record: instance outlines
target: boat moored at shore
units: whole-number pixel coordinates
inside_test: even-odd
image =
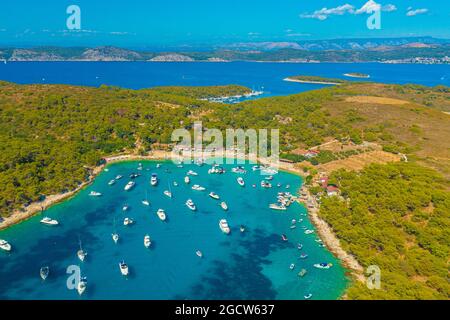
[[[49,218],[50,217],[45,217],[39,222],[45,225],[52,226],[58,226],[59,224],[59,222],[57,220]]]

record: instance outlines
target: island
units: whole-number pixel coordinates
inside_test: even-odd
[[[358,78],[370,78],[370,75],[362,73],[346,73],[343,75],[347,77]]]
[[[295,82],[304,83],[315,84],[336,85],[340,85],[345,83],[349,81],[347,81],[342,79],[332,78],[328,78],[324,77],[316,76],[298,75],[300,76],[291,76],[284,79],[284,81]]]

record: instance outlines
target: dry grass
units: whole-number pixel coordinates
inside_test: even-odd
[[[408,101],[391,98],[382,97],[370,96],[350,96],[352,97],[348,97],[345,99],[347,102],[362,103],[371,103],[375,104],[392,105],[404,105],[409,103]]]
[[[341,169],[354,170],[358,171],[363,169],[366,166],[373,163],[382,164],[392,162],[396,162],[401,161],[401,156],[379,150],[376,151],[368,152],[367,153],[351,156],[345,159],[333,161],[328,163],[324,164],[318,166],[319,171],[323,171],[329,173]]]

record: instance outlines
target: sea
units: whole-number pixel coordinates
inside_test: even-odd
[[[72,300],[123,299],[251,299],[286,299],[290,300],[315,299],[339,299],[349,284],[348,270],[320,243],[316,233],[307,235],[304,230],[314,230],[303,206],[295,203],[285,211],[275,211],[268,208],[275,201],[278,192],[296,192],[303,183],[299,176],[286,172],[280,172],[274,176],[273,189],[260,188],[261,174],[251,171],[251,164],[246,164],[245,189],[236,183],[237,175],[231,172],[232,165],[224,165],[227,173],[223,175],[208,175],[208,166],[185,165],[182,169],[170,162],[164,162],[159,169],[154,161],[142,162],[143,168],[134,188],[128,192],[123,191],[130,174],[137,171],[138,163],[131,161],[109,165],[88,188],[84,189],[68,200],[47,209],[41,214],[0,232],[0,239],[5,239],[13,245],[11,253],[0,252],[0,299]],[[449,85],[450,67],[445,65],[361,64],[337,64],[255,63],[248,62],[214,63],[65,62],[12,62],[0,65],[0,80],[26,84],[72,84],[98,87],[103,84],[137,89],[168,85],[202,86],[236,84],[263,91],[262,97],[293,94],[321,88],[325,85],[295,83],[283,81],[286,77],[296,75],[313,75],[345,79],[344,73],[356,72],[369,74],[372,78],[350,80],[405,84],[411,83],[429,86]],[[80,297],[73,287],[73,276],[87,276],[87,291]],[[219,202],[207,196],[210,191],[216,192],[230,206],[227,212],[221,209]],[[61,225],[54,227],[45,226],[39,222],[45,215],[59,221]],[[224,235],[218,226],[221,219],[227,219],[231,228],[231,235]],[[130,274],[126,278],[120,274],[119,264],[122,260],[129,264]],[[184,184],[183,179],[189,169],[197,171],[190,185]],[[167,212],[168,220],[164,223],[157,218],[156,211],[161,208]],[[189,197],[197,204],[198,210],[194,213],[184,205]],[[38,272],[44,265],[50,268],[49,276],[44,282]],[[156,188],[148,183],[152,173],[158,174],[160,182]],[[81,246],[88,254],[84,263],[76,255]],[[152,247],[145,249],[143,241],[146,234],[152,238]],[[332,263],[331,269],[318,269],[313,266],[318,263]],[[125,227],[122,220],[127,217],[134,219],[135,225]],[[190,188],[195,183],[204,186],[206,191],[195,191]],[[121,236],[118,244],[113,243],[111,235],[115,231]],[[125,177],[111,186],[107,183],[118,175]],[[162,192],[169,189],[173,192],[173,199],[169,199]],[[88,196],[91,191],[103,193],[101,197]],[[302,268],[308,271],[304,277],[297,275]],[[147,198],[151,206],[143,206],[142,201]],[[198,249],[204,254],[202,259],[195,254]],[[125,213],[122,209],[126,203],[130,208]],[[240,225],[245,226],[245,232],[240,232]],[[283,233],[289,241],[281,241]],[[306,259],[300,259],[301,254],[307,255]]]

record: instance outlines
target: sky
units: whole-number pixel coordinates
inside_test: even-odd
[[[139,48],[149,47],[214,45],[228,43],[273,41],[278,42],[290,42],[321,39],[394,37],[417,36],[432,36],[440,38],[450,38],[450,0],[268,0],[90,0],[15,0],[2,3],[0,11],[0,46],[34,46],[49,45],[72,46],[87,46],[110,45]],[[66,11],[71,4],[80,7],[80,30],[68,30],[67,21],[70,15]],[[381,10],[381,22],[380,29],[368,29],[366,22],[370,15],[367,11],[375,6]]]

